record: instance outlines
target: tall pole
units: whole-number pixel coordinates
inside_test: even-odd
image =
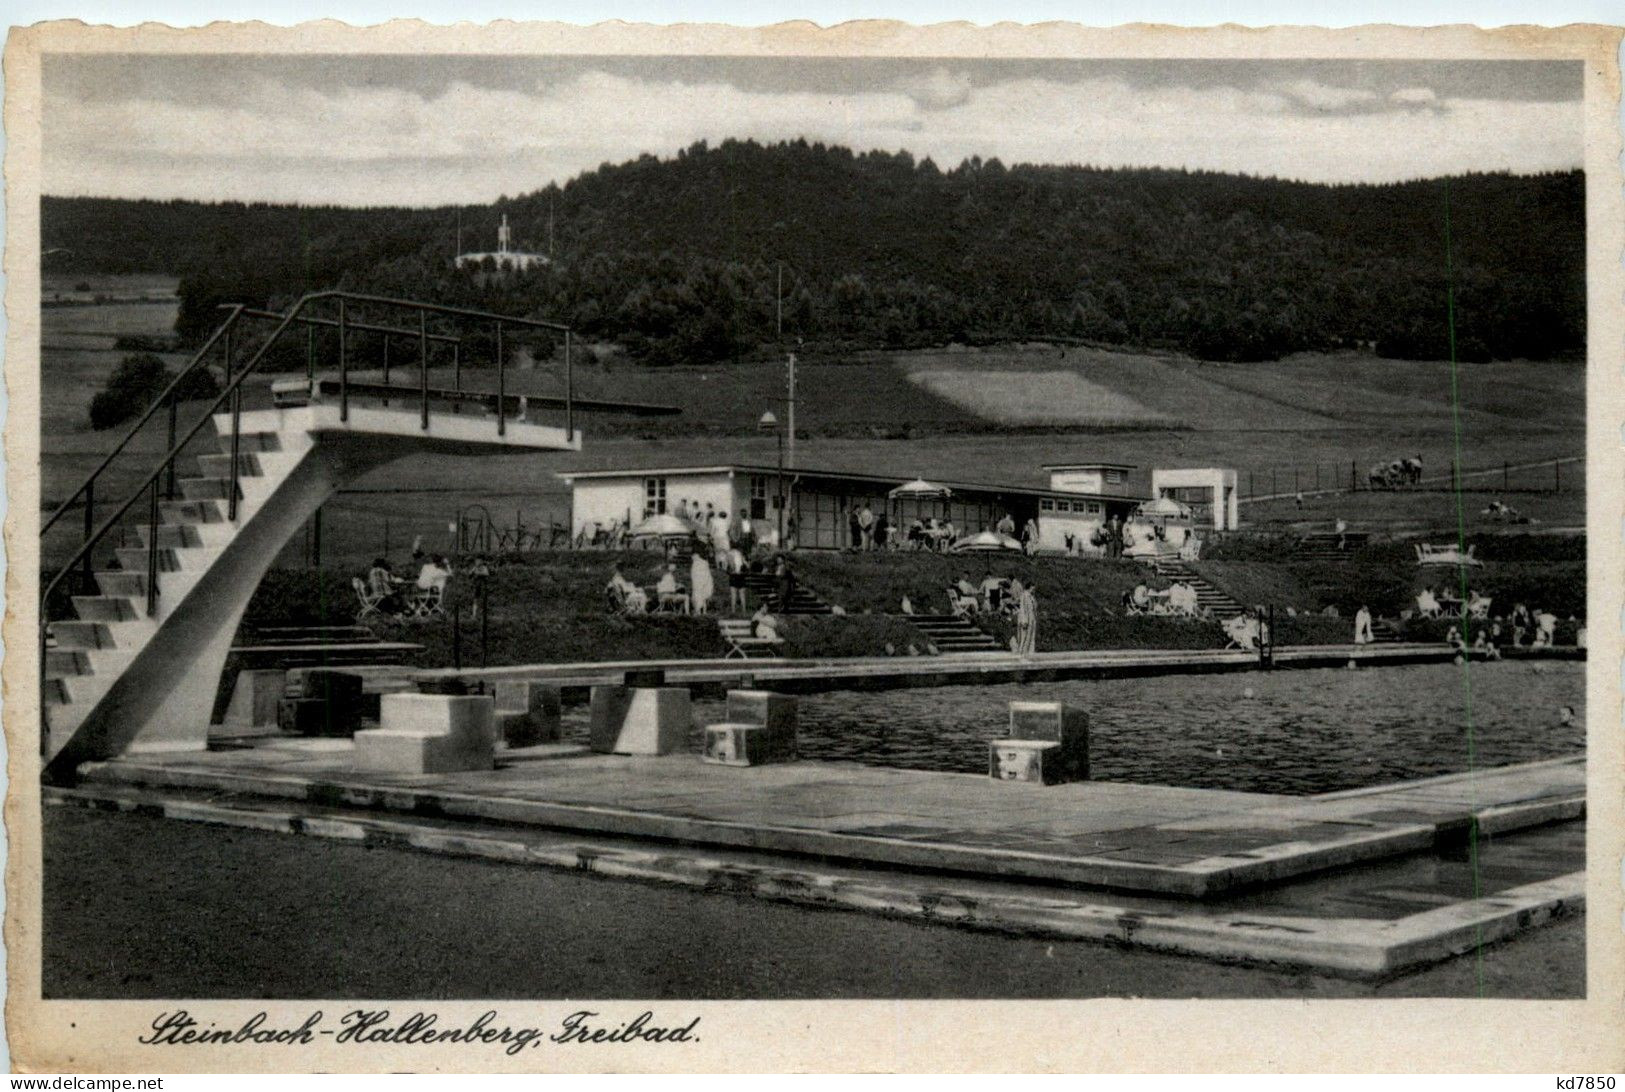
[[[776,338],[782,342],[783,333],[782,328],[782,280],[783,264],[781,260],[777,265],[776,312]]]
[[[787,412],[788,452],[787,465],[795,467],[795,417],[796,395],[796,357],[794,353],[790,353],[787,360],[788,382]]]
[[[785,548],[785,505],[784,481],[785,453],[784,433],[781,429],[778,433],[778,470],[776,487],[778,515],[777,521],[778,529],[778,546],[781,551]]]

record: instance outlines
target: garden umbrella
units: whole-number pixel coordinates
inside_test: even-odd
[[[675,537],[686,537],[694,532],[685,522],[670,514],[658,514],[649,517],[632,529],[631,536],[635,538],[654,537],[666,538]]]
[[[984,531],[975,535],[965,537],[955,542],[950,551],[956,553],[973,552],[1022,552],[1022,546],[1015,538],[990,531]]]

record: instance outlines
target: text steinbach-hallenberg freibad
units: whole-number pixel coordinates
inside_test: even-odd
[[[313,1010],[298,1026],[269,1026],[267,1013],[261,1011],[235,1027],[222,1028],[214,1022],[202,1023],[185,1010],[162,1013],[152,1021],[150,1033],[137,1039],[142,1045],[291,1045],[316,1043],[319,1036],[331,1037],[335,1043],[367,1045],[417,1045],[455,1043],[502,1045],[510,1056],[546,1041],[557,1043],[698,1042],[694,1032],[701,1019],[696,1016],[685,1024],[655,1025],[652,1011],[644,1011],[630,1021],[612,1025],[596,1023],[599,1013],[582,1009],[567,1015],[551,1035],[540,1028],[499,1025],[497,1011],[489,1010],[464,1026],[440,1026],[438,1013],[414,1012],[393,1023],[389,1009],[355,1009],[339,1017],[339,1028],[321,1028],[325,1013]]]

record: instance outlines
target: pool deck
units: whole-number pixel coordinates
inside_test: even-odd
[[[84,783],[219,793],[488,824],[510,824],[1036,882],[1057,883],[1198,899],[1351,864],[1410,853],[1463,836],[1472,821],[1489,834],[1585,815],[1583,755],[1312,797],[1298,797],[1098,781],[1047,787],[966,775],[808,761],[746,769],[707,765],[696,756],[632,757],[594,754],[575,744],[553,744],[501,753],[496,771],[434,776],[388,775],[354,770],[350,740],[278,739],[209,752],[133,755],[81,768]]]
[[[584,701],[592,685],[617,682],[629,670],[663,669],[670,685],[686,685],[700,695],[718,694],[743,682],[791,693],[1030,682],[1259,670],[1258,653],[1241,650],[1171,650],[1135,649],[1051,652],[1022,657],[1009,653],[953,653],[932,657],[881,657],[815,660],[721,659],[628,661],[593,663],[546,663],[480,668],[438,668],[385,667],[356,669],[371,691],[411,689],[417,679],[456,677],[471,681],[536,680],[560,685],[565,701]],[[1279,646],[1274,653],[1275,668],[1342,668],[1352,661],[1360,668],[1450,662],[1456,654],[1446,646],[1433,643],[1391,643],[1376,645]],[[1516,658],[1584,659],[1585,649],[1563,648],[1517,651]]]

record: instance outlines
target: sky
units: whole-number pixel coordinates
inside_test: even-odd
[[[1388,181],[1470,171],[1546,171],[1580,167],[1583,155],[1581,62],[1220,61],[732,58],[719,57],[157,56],[48,55],[43,67],[44,189],[47,194],[404,206],[483,203],[536,190],[599,166],[649,153],[665,157],[698,140],[798,138],[928,156],[946,168],[971,155],[1017,162],[1180,167],[1329,182]]]

